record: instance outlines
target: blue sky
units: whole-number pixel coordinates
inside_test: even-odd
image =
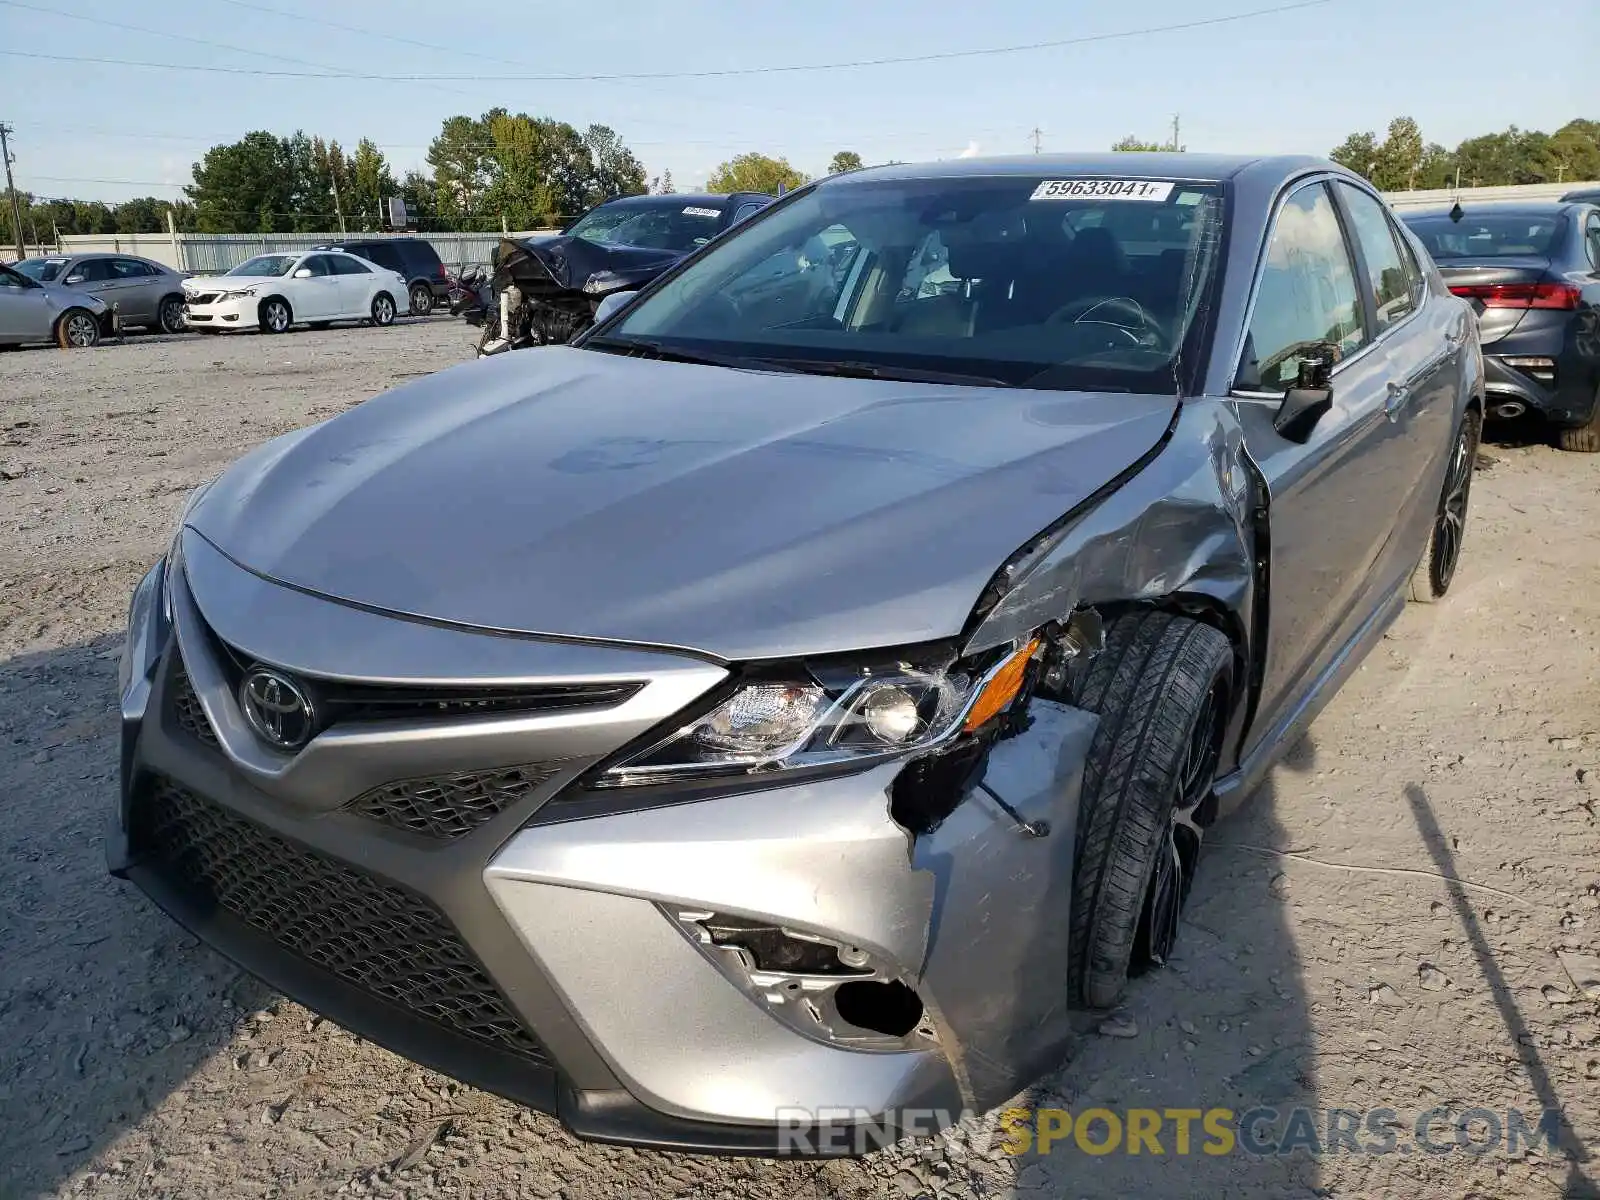
[[[494,81],[490,75],[675,72],[872,59],[1089,37],[1274,8],[1288,0],[1138,0],[1122,4],[1004,0],[807,0],[803,3],[617,0],[537,6],[538,15],[508,21],[498,14],[516,5],[415,0],[169,0],[144,6],[79,0],[0,0],[0,50],[237,68],[467,76],[457,81],[411,82],[209,74],[0,56],[0,118],[14,125],[18,186],[39,194],[112,200],[145,193],[173,197],[206,147],[256,128],[378,141],[399,172],[421,162],[444,117],[500,106],[583,124],[614,126],[654,174],[669,168],[680,191],[696,185],[716,163],[746,149],[779,154],[815,174],[838,148],[856,149],[868,162],[1027,152],[1036,126],[1046,150],[1102,149],[1124,134],[1162,139],[1180,112],[1183,142],[1193,151],[1325,153],[1353,129],[1380,129],[1397,113],[1415,116],[1427,139],[1445,144],[1510,125],[1551,130],[1574,116],[1600,117],[1600,1],[1560,0],[1510,6],[1503,0],[1341,0],[1212,26],[1032,51],[856,69],[672,80],[588,82]]]

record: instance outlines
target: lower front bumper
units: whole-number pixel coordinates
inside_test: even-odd
[[[193,641],[198,612],[182,583],[168,601],[159,569],[140,586],[123,679],[124,805],[107,841],[109,865],[197,935],[277,989],[403,1056],[556,1116],[580,1137],[627,1144],[744,1154],[863,1153],[908,1131],[925,1133],[1006,1098],[1060,1060],[1067,1040],[1065,972],[1077,793],[1094,719],[1059,705],[1035,702],[1033,728],[992,748],[983,785],[1051,836],[1024,837],[1005,808],[976,790],[935,830],[907,831],[888,815],[897,764],[861,774],[570,819],[550,799],[582,766],[556,773],[488,824],[449,844],[429,844],[366,820],[347,804],[316,808],[317,787],[281,798],[230,755],[236,725],[194,704],[196,688],[215,706],[197,660],[191,689],[181,660],[206,652]],[[690,936],[696,914],[729,914],[858,951],[921,997],[927,1026],[897,1045],[845,1041],[805,1024],[771,982]],[[160,631],[170,602],[182,637]],[[427,943],[429,961],[392,963]],[[260,599],[275,585],[236,579]],[[387,620],[342,609],[337,621]],[[500,640],[497,656],[520,653]]]

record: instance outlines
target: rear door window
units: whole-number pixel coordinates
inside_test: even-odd
[[[1383,205],[1368,193],[1340,181],[1336,186],[1340,189],[1365,261],[1368,293],[1373,302],[1379,333],[1391,327],[1415,310],[1416,302],[1411,275],[1403,259]]]
[[[129,259],[117,259],[110,262],[116,277],[127,279],[143,278],[156,275],[156,271],[147,264],[139,260]]]
[[[1585,245],[1588,259],[1592,269],[1600,272],[1600,213],[1590,213],[1586,219],[1585,228]]]
[[[1353,259],[1327,187],[1320,182],[1301,187],[1287,199],[1277,215],[1262,270],[1236,386],[1244,390],[1284,391],[1296,382],[1300,363],[1330,350],[1335,361],[1349,356],[1367,341]]]
[[[334,273],[340,275],[358,275],[371,273],[371,269],[354,256],[346,254],[327,255],[328,260],[332,265]]]
[[[306,258],[301,265],[303,269],[308,269],[313,277],[331,276],[335,273],[328,255],[313,255]]]

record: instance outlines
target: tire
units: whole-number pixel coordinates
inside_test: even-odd
[[[88,311],[80,308],[72,308],[63,313],[56,323],[55,336],[58,346],[63,349],[87,349],[95,347],[101,339],[101,329],[99,321]]]
[[[1116,618],[1106,626],[1104,645],[1072,689],[1073,703],[1101,716],[1086,760],[1078,821],[1070,951],[1072,999],[1097,1009],[1115,1005],[1130,976],[1168,961],[1196,864],[1204,828],[1215,817],[1212,790],[1232,695],[1234,654],[1228,637],[1209,625],[1161,611],[1142,608]]]
[[[293,323],[292,308],[287,300],[274,296],[263,300],[258,310],[259,324],[261,332],[271,334],[283,334],[288,332]]]
[[[187,328],[187,321],[183,311],[184,301],[182,297],[177,295],[170,295],[162,298],[158,307],[158,315],[157,326],[162,333],[175,334],[185,332]]]
[[[380,327],[386,327],[393,324],[396,314],[395,302],[388,292],[381,292],[372,300],[371,311],[371,320],[374,325]]]
[[[435,302],[432,288],[424,283],[417,283],[412,286],[409,293],[410,315],[417,316],[427,316],[432,312]]]
[[[1456,437],[1424,553],[1409,581],[1409,598],[1415,603],[1434,603],[1446,595],[1458,566],[1465,531],[1471,482],[1481,434],[1482,417],[1472,409],[1464,417]]]
[[[1600,453],[1600,390],[1597,390],[1594,410],[1590,419],[1585,425],[1560,429],[1557,433],[1557,445],[1564,451],[1583,453]]]

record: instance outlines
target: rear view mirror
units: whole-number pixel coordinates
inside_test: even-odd
[[[597,306],[594,317],[594,324],[598,325],[627,303],[637,294],[635,290],[628,290],[609,294],[602,299]]]
[[[1332,407],[1331,373],[1333,362],[1332,353],[1310,354],[1299,362],[1296,385],[1288,390],[1274,418],[1274,427],[1281,436],[1298,443],[1306,443],[1316,424]]]
[[[294,270],[293,277],[299,279],[312,278],[312,272],[309,268],[304,267]]]

